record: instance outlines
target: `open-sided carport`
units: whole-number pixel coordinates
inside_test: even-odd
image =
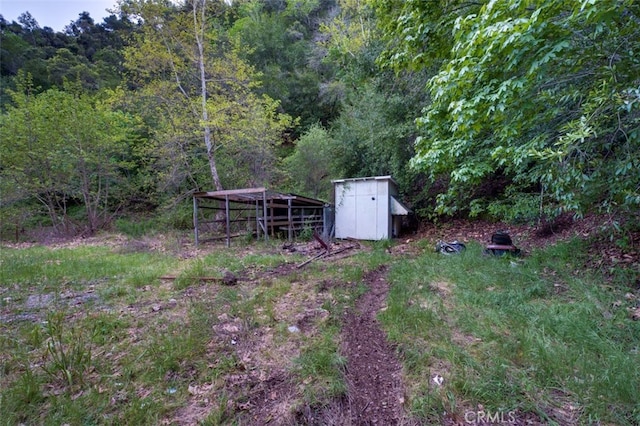
[[[263,187],[204,192],[198,192],[193,195],[193,219],[196,245],[201,242],[203,234],[208,231],[219,234],[223,228],[227,246],[229,246],[232,237],[255,233],[257,237],[263,236],[267,240],[269,235],[285,232],[289,240],[293,239],[295,233],[304,229],[321,230],[324,224],[324,211],[326,203],[324,201],[294,194],[287,194],[269,190]]]

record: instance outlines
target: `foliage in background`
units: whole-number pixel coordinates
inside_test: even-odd
[[[256,91],[280,101],[282,112],[300,119],[300,129],[294,129],[294,135],[299,135],[318,122],[325,124],[338,113],[336,101],[326,89],[334,73],[335,65],[324,61],[325,50],[319,30],[320,23],[330,18],[333,1],[312,1],[272,2],[258,1],[234,2],[237,12],[237,18],[229,30],[230,37],[237,46],[242,46],[239,53],[259,71],[261,84]]]
[[[289,185],[294,193],[307,194],[313,197],[329,201],[332,187],[331,179],[339,177],[334,174],[336,160],[336,156],[333,150],[335,142],[331,138],[327,131],[317,124],[311,127],[296,143],[295,151],[284,160],[284,167],[287,171],[290,181]]]
[[[49,27],[41,28],[36,19],[26,10],[15,22],[9,22],[0,16],[0,79],[0,107],[4,107],[10,99],[7,95],[6,89],[16,89],[14,78],[20,71],[31,74],[34,86],[39,92],[54,87],[62,90],[65,80],[79,81],[85,90],[92,91],[108,88],[114,89],[121,82],[122,64],[122,49],[126,44],[126,39],[136,29],[127,18],[114,15],[107,16],[102,23],[95,23],[88,13],[83,12],[61,32],[55,32]]]
[[[227,39],[219,17],[225,13],[226,7],[218,3],[200,0],[187,2],[180,8],[156,2],[144,2],[130,1],[122,3],[123,10],[130,15],[140,15],[144,18],[139,36],[125,51],[126,65],[136,90],[128,94],[145,112],[145,119],[153,133],[153,148],[165,153],[159,160],[168,180],[174,188],[197,190],[201,187],[220,190],[224,187],[255,186],[273,181],[275,165],[273,150],[282,132],[292,124],[291,117],[277,113],[278,102],[255,94],[252,90],[259,84],[253,66],[243,61]],[[219,168],[223,161],[229,167],[224,171]]]
[[[415,174],[406,167],[413,153],[413,143],[414,127],[410,117],[411,105],[406,104],[407,95],[399,93],[384,93],[384,89],[364,83],[362,87],[349,93],[345,101],[341,115],[335,122],[331,132],[332,137],[335,141],[336,166],[342,177],[358,177],[388,175],[394,176],[404,191],[410,184]]]
[[[46,209],[53,226],[68,229],[71,225],[67,212],[71,204],[78,203],[84,207],[87,230],[91,234],[109,220],[110,214],[124,201],[120,197],[125,171],[130,167],[127,156],[127,137],[132,121],[126,114],[112,110],[104,100],[81,91],[69,84],[64,92],[54,88],[35,96],[33,86],[28,76],[24,76],[20,91],[11,92],[13,103],[0,118],[0,147],[3,152],[2,158],[1,177],[7,184],[9,199],[22,200],[31,197],[38,200]]]
[[[341,178],[392,175],[399,185],[402,194],[412,195],[406,199],[413,205],[417,205],[418,194],[427,189],[418,183],[421,173],[410,169],[407,165],[414,153],[414,143],[416,135],[414,120],[427,100],[427,94],[424,88],[428,75],[423,72],[394,72],[380,67],[376,61],[382,50],[379,32],[376,25],[378,19],[368,3],[348,0],[341,0],[335,18],[321,27],[326,39],[327,52],[326,61],[338,66],[332,88],[334,95],[339,99],[340,113],[328,128],[335,145],[335,174]]]
[[[527,1],[514,0],[509,2],[488,1],[469,7],[460,3],[455,16],[441,16],[417,2],[407,2],[402,9],[383,21],[390,41],[387,63],[420,69],[439,68],[427,85],[433,99],[417,120],[421,134],[416,143],[417,152],[411,164],[435,177],[445,173],[449,178],[449,189],[438,198],[438,210],[450,214],[465,210],[475,215],[491,209],[478,203],[478,188],[487,181],[504,179],[503,189],[539,199],[538,205],[550,205],[558,210],[583,212],[594,206],[614,211],[636,211],[640,205],[640,176],[633,171],[640,163],[640,99],[638,50],[640,11],[638,4],[631,1],[563,1],[549,0],[532,5]],[[395,2],[379,1],[380,10],[388,10]],[[449,30],[454,37],[443,37]]]
[[[386,0],[239,1],[230,3],[198,0],[180,2],[121,0],[116,13],[97,25],[86,12],[59,34],[42,27],[27,13],[16,22],[0,21],[0,86],[3,115],[19,109],[9,91],[21,93],[19,75],[31,75],[31,96],[54,87],[64,93],[73,81],[73,94],[80,97],[107,88],[114,88],[103,108],[130,118],[118,176],[110,181],[110,197],[120,201],[101,205],[111,214],[163,212],[183,203],[195,190],[265,185],[281,189],[286,186],[310,196],[326,192],[327,179],[390,174],[397,180],[405,202],[423,218],[435,219],[442,214],[483,215],[515,221],[532,221],[570,210],[580,213],[596,208],[616,213],[637,213],[639,204],[640,100],[638,49],[639,6],[631,0],[572,1],[548,0],[534,4],[525,0],[468,2],[452,0],[433,8],[430,2]],[[327,163],[324,143],[310,151],[310,135],[318,136],[316,126],[325,130],[333,161]],[[59,188],[48,188],[56,197],[71,191],[61,186],[63,169],[45,173]],[[12,193],[1,201],[17,223],[30,214],[15,214],[16,198]],[[45,170],[40,154],[23,165],[26,169]],[[51,115],[49,126],[65,126],[65,116]],[[305,166],[314,163],[313,176],[301,177]],[[1,187],[12,191],[11,182],[2,177]],[[59,225],[65,209],[50,220]]]

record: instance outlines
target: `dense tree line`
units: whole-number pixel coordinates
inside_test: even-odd
[[[62,32],[55,32],[49,27],[41,28],[35,19],[27,11],[18,18],[18,22],[8,22],[0,16],[0,34],[2,41],[0,52],[0,73],[2,80],[2,105],[9,101],[6,92],[7,88],[15,87],[14,79],[20,71],[29,74],[35,87],[42,91],[55,87],[62,89],[65,80],[80,80],[87,91],[94,91],[99,89],[116,87],[122,82],[122,50],[126,43],[126,39],[135,28],[126,17],[120,18],[114,15],[109,16],[100,24],[96,24],[89,14],[84,12]]]
[[[3,223],[19,227],[46,212],[49,223],[64,232],[97,230],[117,214],[173,208],[194,191],[264,185],[329,200],[332,178],[391,174],[398,181],[406,200],[420,216],[467,215],[531,221],[569,211],[581,214],[594,208],[637,216],[640,195],[640,6],[631,0],[457,1],[424,2],[419,0],[284,0],[216,1],[120,0],[117,11],[99,24],[84,12],[61,33],[40,26],[27,11],[14,23],[0,18],[0,150],[0,183]]]
[[[581,213],[594,208],[637,215],[640,198],[640,95],[640,4],[625,0],[457,1],[441,2],[442,8],[432,8],[430,2],[374,0],[388,44],[381,62],[391,67],[429,70],[430,78],[427,84],[430,100],[416,120],[419,132],[413,166],[429,173],[431,178],[443,175],[448,181],[447,190],[438,195],[437,210],[442,213],[452,213],[465,209],[473,214],[489,213],[514,219],[553,214],[563,210]],[[490,181],[501,183],[497,192],[490,197],[482,197],[482,187]]]

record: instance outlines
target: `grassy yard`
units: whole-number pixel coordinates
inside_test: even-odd
[[[628,310],[639,305],[639,293],[621,284],[610,284],[578,270],[583,246],[578,242],[562,243],[522,258],[484,257],[481,246],[471,243],[461,256],[444,256],[433,252],[433,240],[408,243],[406,252],[396,252],[388,241],[369,245],[348,258],[312,262],[303,268],[294,267],[309,257],[303,253],[285,253],[278,242],[214,246],[187,252],[173,243],[147,244],[129,240],[124,242],[63,247],[1,248],[0,317],[0,423],[6,424],[255,424],[258,415],[295,424],[303,408],[323,406],[346,393],[343,375],[346,361],[339,352],[342,317],[366,289],[362,279],[366,271],[388,264],[389,297],[378,317],[404,366],[405,408],[415,423],[434,424],[472,412],[514,414],[556,424],[640,424],[640,321],[632,321]],[[222,277],[229,272],[240,278],[235,286],[200,279]],[[268,413],[253,403],[259,399],[270,403]]]
[[[631,320],[629,309],[638,305],[638,294],[629,287],[608,285],[597,277],[577,271],[583,246],[576,241],[534,252],[526,258],[495,258],[483,256],[480,245],[472,245],[462,256],[440,256],[427,250],[422,256],[397,262],[391,273],[391,290],[387,310],[380,316],[391,340],[397,343],[401,358],[404,362],[410,397],[410,408],[416,416],[437,423],[443,412],[463,414],[481,411],[506,414],[533,413],[545,423],[640,425],[640,322]]]

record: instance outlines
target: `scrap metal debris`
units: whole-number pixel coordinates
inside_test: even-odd
[[[466,250],[465,244],[458,241],[454,240],[455,241],[449,242],[438,241],[435,248],[436,252],[438,252],[447,255],[454,254],[458,254]]]
[[[356,243],[337,249],[332,249],[329,244],[325,243],[326,248],[324,248],[322,252],[316,255],[297,265],[298,269],[303,267],[308,264],[316,260],[336,255],[344,252],[348,250],[359,248],[361,246],[357,243]]]

